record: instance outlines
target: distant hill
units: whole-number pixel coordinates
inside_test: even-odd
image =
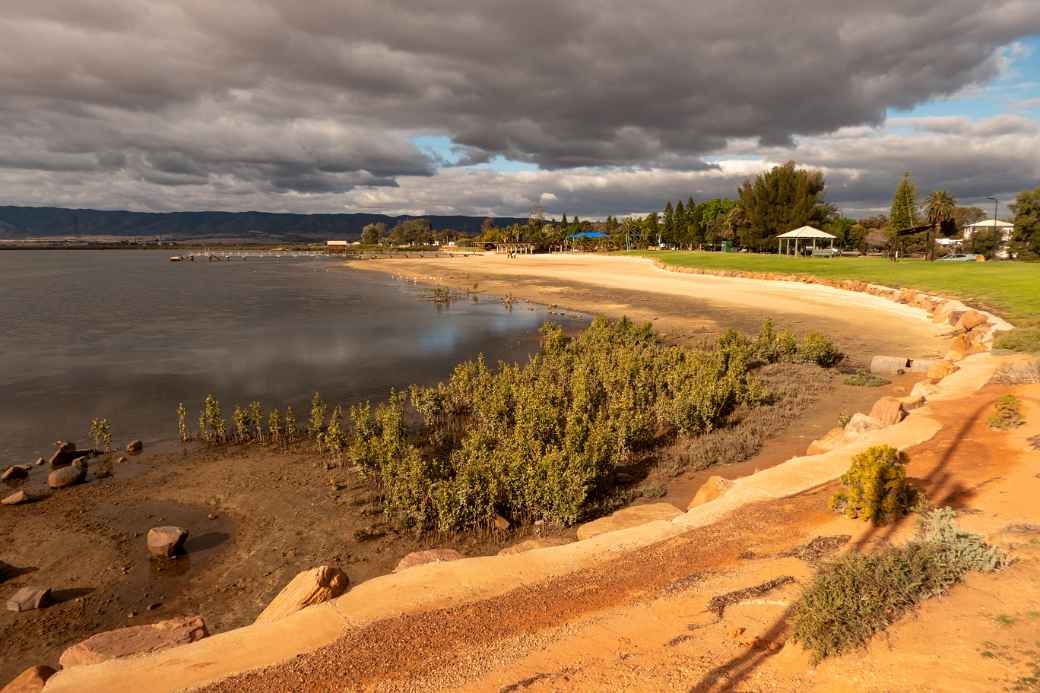
[[[157,213],[40,207],[0,206],[0,238],[17,239],[58,236],[85,237],[97,236],[160,237],[166,240],[203,238],[210,239],[245,239],[286,241],[295,240],[350,239],[358,237],[366,223],[384,222],[390,229],[400,221],[417,218],[429,219],[434,229],[449,228],[472,234],[479,232],[484,217],[458,216],[394,216],[360,213],[326,214],[308,214],[245,212],[183,212]],[[526,222],[526,218],[494,218],[496,225],[501,226]]]

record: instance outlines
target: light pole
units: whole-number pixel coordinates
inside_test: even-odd
[[[986,199],[994,201],[994,213],[993,217],[994,223],[994,228],[997,228],[995,223],[997,219],[998,202],[998,198],[992,196],[988,196],[984,199]]]

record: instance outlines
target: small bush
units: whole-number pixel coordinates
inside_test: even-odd
[[[994,348],[1030,353],[1040,353],[1040,327],[1020,327],[1010,331],[997,333],[994,343]]]
[[[811,651],[815,660],[842,653],[862,645],[924,599],[942,594],[970,571],[990,572],[1006,565],[1009,561],[999,550],[986,544],[981,537],[961,530],[954,522],[955,513],[950,508],[942,508],[922,516],[915,539],[903,547],[891,547],[869,554],[851,554],[825,565],[796,605],[793,620],[793,638]]]
[[[1021,404],[1016,396],[1008,394],[999,398],[994,405],[994,410],[987,422],[991,429],[1008,430],[1022,425],[1024,422],[1021,415]]]
[[[847,377],[844,381],[846,385],[862,387],[880,387],[891,383],[890,381],[877,375],[866,372],[858,372]]]
[[[905,515],[913,505],[916,495],[906,478],[905,466],[909,459],[907,455],[887,445],[872,447],[855,456],[849,469],[840,479],[846,488],[832,497],[831,507],[846,514],[850,518],[858,518],[880,524],[888,519]]]
[[[822,335],[812,333],[805,336],[797,351],[799,358],[808,363],[813,363],[826,368],[835,366],[844,359],[844,355],[831,340]]]

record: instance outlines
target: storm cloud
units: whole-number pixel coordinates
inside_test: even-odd
[[[515,213],[532,204],[593,214],[657,208],[663,196],[732,191],[738,179],[763,162],[793,158],[827,168],[836,198],[866,207],[893,184],[885,175],[908,168],[973,195],[978,185],[1001,191],[1038,172],[1007,144],[1037,144],[1035,121],[1013,117],[977,123],[955,119],[903,123],[904,133],[879,131],[888,108],[906,108],[995,78],[1004,67],[1001,48],[1040,29],[1035,0],[882,0],[871,2],[808,0],[783,8],[774,0],[734,0],[713,5],[672,0],[641,3],[580,0],[394,2],[390,0],[185,0],[166,2],[134,0],[8,0],[0,10],[0,180],[3,202],[153,209],[253,209],[307,211],[357,209]],[[466,165],[501,157],[538,166],[536,171],[505,173],[445,164],[412,141],[418,135],[448,136]],[[982,152],[993,162],[960,175],[950,168]],[[900,158],[884,156],[882,147],[903,146]],[[740,154],[758,156],[757,163],[739,164]],[[963,151],[940,150],[954,141]]]

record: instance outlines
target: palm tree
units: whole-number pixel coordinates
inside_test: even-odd
[[[934,243],[940,227],[953,221],[956,201],[950,194],[943,190],[931,192],[926,201],[926,212],[928,223],[932,226],[929,232],[928,251],[928,260],[934,260]]]

